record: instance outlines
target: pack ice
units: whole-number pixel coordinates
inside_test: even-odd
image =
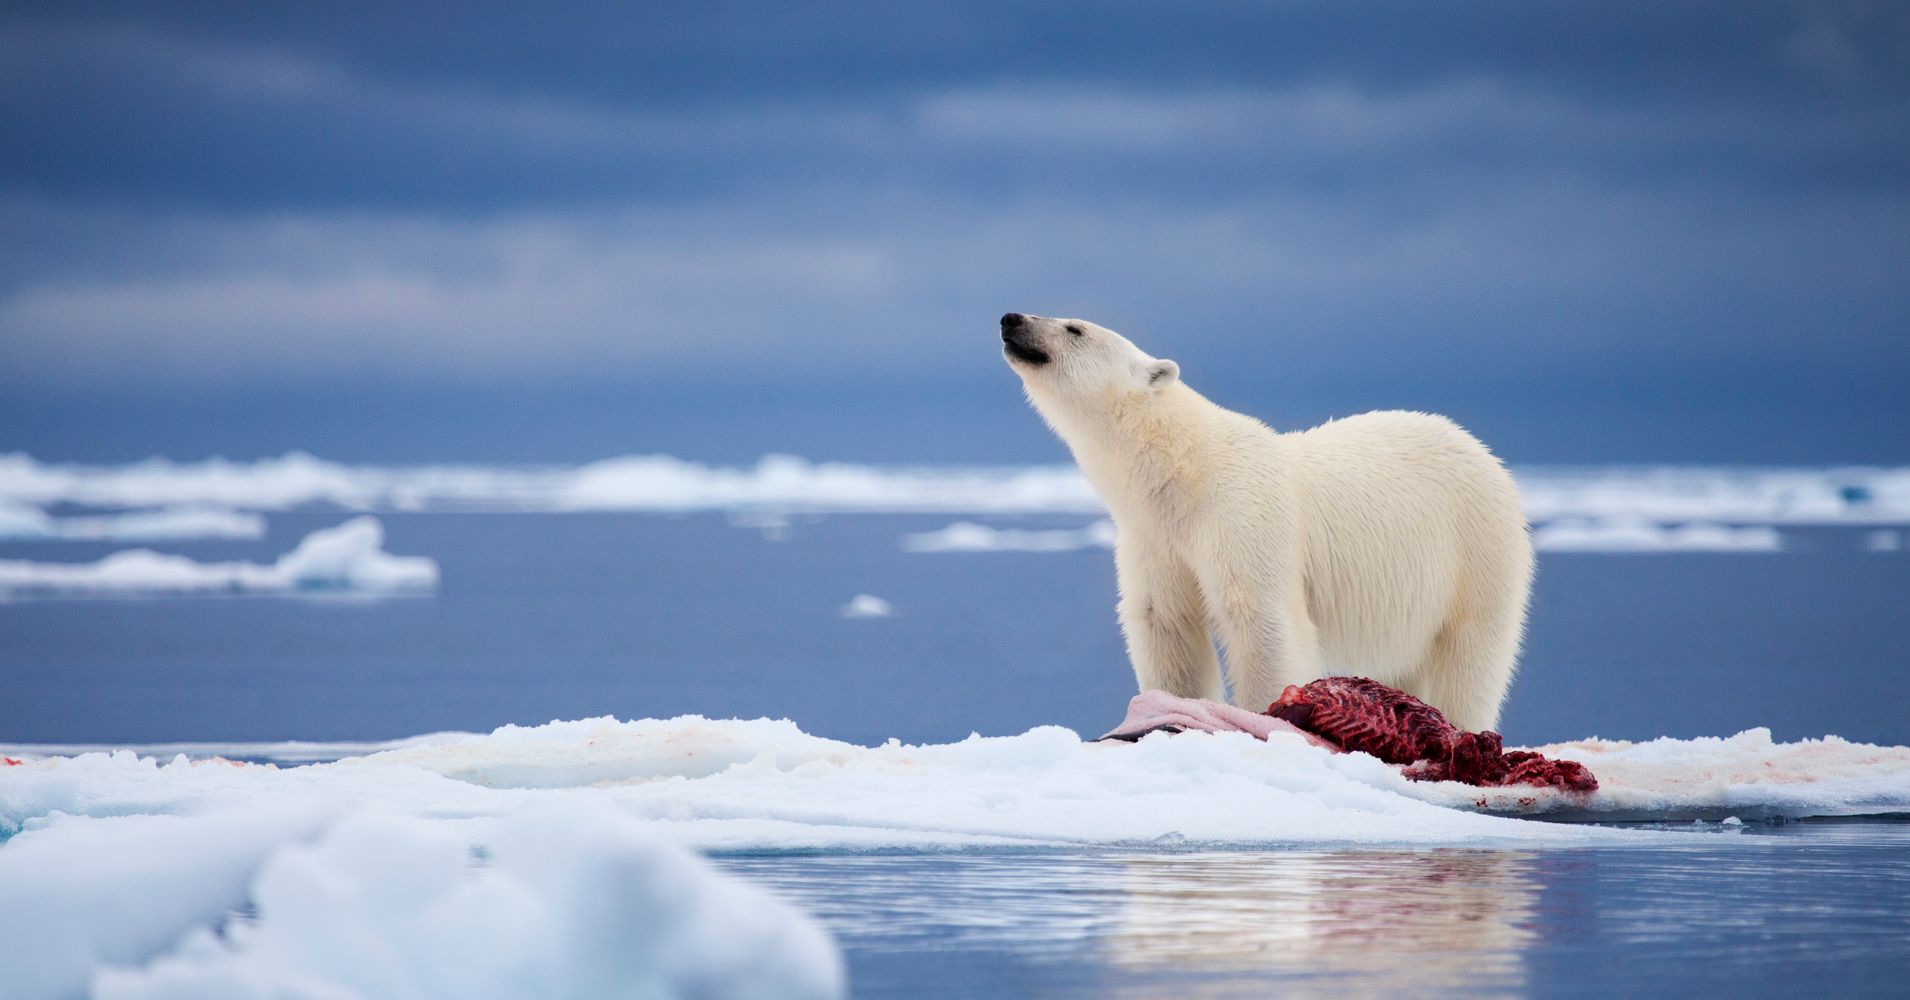
[[[161,458],[115,466],[44,462],[22,453],[0,454],[0,503],[41,508],[60,503],[107,509],[198,504],[265,511],[325,503],[355,510],[612,510],[666,512],[755,509],[795,511],[1007,514],[1104,512],[1099,499],[1073,466],[967,467],[883,467],[770,455],[751,466],[715,466],[664,455],[631,455],[575,466],[355,466],[295,452],[249,462],[218,459],[182,463]],[[1560,543],[1585,548],[1601,533],[1617,535],[1619,545],[1640,546],[1639,522],[1662,526],[1697,525],[1699,529],[1655,543],[1691,548],[1717,540],[1715,525],[1889,525],[1910,523],[1910,468],[1846,467],[1814,468],[1618,467],[1524,467],[1515,470],[1528,516],[1535,524],[1573,518],[1573,530]],[[1734,547],[1752,546],[1746,536],[1726,541]]]

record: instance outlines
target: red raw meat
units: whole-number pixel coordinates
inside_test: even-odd
[[[1265,713],[1334,742],[1346,750],[1366,752],[1389,763],[1406,766],[1404,774],[1414,780],[1461,782],[1481,787],[1523,785],[1589,792],[1598,789],[1597,779],[1583,765],[1570,761],[1554,761],[1528,751],[1503,752],[1501,735],[1491,731],[1472,733],[1457,729],[1435,707],[1394,688],[1362,677],[1328,677],[1299,686],[1289,685]]]

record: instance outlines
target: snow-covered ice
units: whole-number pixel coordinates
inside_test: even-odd
[[[265,519],[257,513],[194,505],[90,515],[52,516],[34,507],[0,502],[0,539],[13,540],[109,541],[128,542],[195,539],[258,539],[265,535]]]
[[[635,818],[589,802],[570,801],[478,821],[458,822],[297,802],[186,818],[151,816],[61,820],[0,847],[0,956],[9,997],[27,1000],[90,993],[101,1000],[311,997],[752,997],[831,998],[844,993],[844,969],[834,944],[815,922],[759,890],[718,873]]]
[[[1111,549],[1116,541],[1113,521],[1102,519],[1080,529],[1053,529],[1047,530],[998,528],[971,522],[956,522],[935,531],[907,534],[902,537],[901,546],[904,551],[919,553],[986,552],[1064,552],[1093,547]]]
[[[1368,755],[1333,753],[1286,734],[1152,734],[1135,743],[1091,743],[1060,727],[938,745],[866,747],[810,736],[788,721],[685,718],[625,722],[604,718],[406,740],[333,762],[291,767],[120,751],[57,757],[36,746],[1,748],[0,808],[0,918],[0,959],[11,998],[67,997],[90,987],[98,997],[771,995],[832,996],[842,991],[841,959],[807,919],[710,871],[671,844],[711,852],[964,851],[1068,847],[1667,846],[1693,834],[1525,819],[1711,821],[1910,812],[1910,748],[1869,746],[1831,738],[1778,744],[1762,729],[1723,739],[1576,742],[1537,749],[1591,766],[1603,787],[1587,799],[1551,790],[1417,783]],[[246,757],[324,758],[316,744],[223,747]]]
[[[1542,551],[1592,552],[1776,552],[1784,548],[1778,531],[1767,525],[1734,526],[1710,522],[1693,522],[1676,525],[1663,525],[1635,515],[1614,515],[1600,518],[1564,518],[1539,525],[1532,530],[1533,546]]]
[[[1406,781],[1397,770],[1363,754],[1333,754],[1281,733],[1264,743],[1242,734],[1152,735],[1135,744],[1086,743],[1070,730],[1045,726],[1014,737],[974,737],[952,744],[859,746],[808,735],[788,721],[685,718],[620,722],[607,718],[503,728],[485,735],[443,735],[367,755],[302,767],[214,764],[120,752],[53,758],[26,746],[0,749],[26,764],[0,768],[0,832],[36,827],[52,816],[197,815],[275,800],[361,804],[424,816],[477,817],[576,798],[609,804],[651,821],[679,842],[714,850],[827,850],[1145,843],[1165,838],[1215,845],[1570,843],[1623,839],[1622,832],[1481,814],[1565,812],[1674,820],[1724,809],[1741,816],[1800,816],[1910,810],[1910,748],[1869,746],[1835,739],[1774,744],[1763,729],[1720,740],[1661,740],[1641,745],[1592,741],[1538,748],[1548,755],[1585,762],[1604,786],[1588,801],[1555,791]]]
[[[331,591],[379,593],[429,589],[437,585],[439,569],[429,557],[392,555],[384,550],[383,526],[372,516],[359,516],[336,526],[311,532],[296,548],[270,564],[236,562],[202,563],[183,556],[138,549],[117,552],[96,562],[76,563],[0,560],[0,592],[121,594],[212,593]]]
[[[52,825],[0,844],[0,980],[9,999],[29,1000],[80,995],[96,968],[136,964],[174,945],[190,928],[212,925],[246,901],[246,885],[267,856],[284,843],[316,832],[322,815],[309,804],[277,802],[267,807],[230,809],[215,816],[128,815],[72,820],[52,816]]]
[[[1602,784],[1594,799],[1581,805],[1561,796],[1546,796],[1528,804],[1505,789],[1488,789],[1487,807],[1511,812],[1528,811],[1606,819],[1654,820],[1691,817],[1720,820],[1728,816],[1761,819],[1859,815],[1910,812],[1910,749],[1850,742],[1835,736],[1779,744],[1767,728],[1753,728],[1727,738],[1661,739],[1642,742],[1591,739],[1536,748],[1545,755],[1578,761],[1592,770]]]

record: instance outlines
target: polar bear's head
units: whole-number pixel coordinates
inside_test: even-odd
[[[1180,369],[1175,362],[1150,356],[1120,334],[1085,320],[1050,318],[1008,312],[1000,320],[1004,357],[1022,380],[1032,401],[1046,414],[1054,410],[1155,394],[1177,383]]]

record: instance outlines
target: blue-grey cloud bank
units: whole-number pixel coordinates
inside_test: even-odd
[[[346,459],[564,459],[651,449],[725,461],[771,450],[870,460],[1015,460],[1054,457],[997,359],[991,321],[1005,310],[1085,316],[1126,332],[1221,401],[1288,425],[1383,405],[1448,410],[1522,460],[1902,461],[1910,451],[1910,9],[1881,3],[1611,3],[1583,7],[1464,1],[1451,4],[599,4],[544,11],[518,6],[13,4],[0,22],[0,446],[84,459],[310,449]]]

